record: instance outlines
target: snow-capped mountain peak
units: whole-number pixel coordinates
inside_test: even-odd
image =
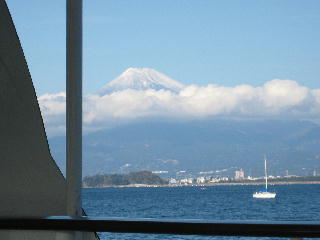
[[[150,68],[129,68],[120,75],[120,76],[116,78],[101,88],[100,92],[99,90],[100,95],[104,95],[113,92],[128,89],[142,90],[151,89],[159,90],[162,89],[169,90],[175,92],[179,92],[184,86],[184,85],[174,80],[162,73]]]

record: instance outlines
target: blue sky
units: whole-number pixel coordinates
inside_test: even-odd
[[[320,25],[320,1],[316,0],[301,1],[291,0],[227,0],[223,1],[203,0],[163,0],[159,1],[141,0],[94,0],[84,0],[84,93],[94,92],[120,74],[129,67],[146,67],[153,68],[185,84],[205,85],[212,83],[227,86],[246,84],[257,86],[276,78],[293,80],[310,88],[319,88],[320,72],[320,33],[318,29]],[[65,87],[65,1],[59,0],[50,1],[36,0],[7,0],[21,40],[38,95],[63,91]]]

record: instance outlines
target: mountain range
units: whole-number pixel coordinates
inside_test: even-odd
[[[200,120],[172,120],[160,119],[138,120],[111,128],[89,133],[83,137],[83,175],[87,176],[99,173],[126,173],[135,171],[148,170],[158,172],[168,172],[172,177],[178,172],[188,172],[192,173],[205,172],[223,173],[232,175],[234,171],[241,168],[245,170],[246,175],[257,176],[263,175],[263,154],[267,155],[270,175],[284,175],[285,173],[303,175],[312,175],[314,170],[320,170],[320,126],[314,122],[293,120],[238,120],[205,118]],[[111,94],[113,92],[129,89],[138,90],[165,90],[177,93],[184,88],[184,85],[155,70],[147,68],[129,68],[121,75],[101,88],[99,95]],[[65,137],[55,137],[49,139],[51,151],[60,168],[65,172]]]
[[[167,171],[172,174],[178,171],[200,172],[213,171],[224,169],[244,169],[246,173],[255,176],[263,175],[263,154],[267,155],[270,175],[284,175],[287,169],[289,174],[308,175],[312,174],[314,170],[320,170],[320,152],[319,148],[320,142],[320,127],[314,123],[302,121],[247,121],[207,120],[205,121],[181,122],[148,122],[134,123],[85,135],[83,141],[84,152],[83,156],[84,176],[100,173],[125,173],[142,170],[159,171]],[[49,140],[52,153],[54,157],[63,171],[65,164],[65,137],[56,137]]]

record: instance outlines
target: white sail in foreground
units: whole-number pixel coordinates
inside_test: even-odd
[[[269,192],[268,189],[268,183],[267,178],[268,180],[267,173],[267,162],[266,157],[264,158],[265,162],[265,189],[258,191],[253,194],[253,198],[260,198],[267,199],[274,198],[276,197],[276,193],[273,192]]]

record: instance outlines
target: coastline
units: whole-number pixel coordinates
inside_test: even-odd
[[[184,185],[180,184],[173,184],[155,185],[139,184],[119,185],[106,185],[94,187],[83,186],[83,188],[130,188],[149,187],[153,188],[158,187],[191,187],[189,186],[196,187],[201,187],[222,186],[236,186],[257,185],[265,185],[265,183],[263,182],[224,182],[220,183],[216,183],[200,184],[188,184]],[[307,185],[312,184],[320,184],[320,181],[292,181],[284,182],[278,181],[280,182],[271,182],[267,185],[273,186],[271,185],[286,185],[303,184]]]

